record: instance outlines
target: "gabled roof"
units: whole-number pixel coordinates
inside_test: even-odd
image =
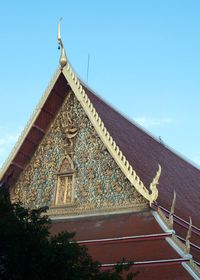
[[[134,261],[133,266],[129,269],[134,272],[139,271],[138,279],[161,279],[161,274],[166,279],[199,279],[198,272],[194,273],[190,267],[190,258],[191,256],[179,250],[176,244],[173,240],[173,233],[168,229],[164,231],[159,224],[150,211],[144,211],[139,214],[134,212],[115,214],[111,214],[96,216],[78,217],[63,219],[54,219],[51,228],[51,234],[57,234],[62,231],[77,232],[74,238],[80,245],[86,245],[89,253],[93,258],[101,263],[101,269],[112,268],[117,262],[123,258],[127,261]]]
[[[63,102],[65,97],[65,93],[69,88],[68,84],[66,80],[59,69],[58,69],[49,84],[38,105],[32,115],[27,125],[24,129],[6,162],[4,164],[0,172],[0,179],[1,183],[6,183],[6,186],[10,187],[14,185],[18,177],[30,160],[35,151],[46,132],[50,124],[54,118],[58,110]]]
[[[69,64],[62,69],[58,69],[46,92],[42,98],[31,119],[2,169],[0,178],[1,182],[12,188],[17,180],[20,174],[29,162],[31,158],[55,117],[64,100],[67,93],[72,90],[78,99],[101,139],[120,168],[127,178],[140,194],[144,196],[151,204],[157,200],[167,214],[167,209],[170,209],[173,193],[176,189],[177,197],[177,202],[175,210],[177,217],[175,217],[175,228],[182,238],[186,236],[188,226],[187,221],[189,216],[192,216],[193,221],[192,238],[194,254],[197,260],[200,260],[200,203],[200,170],[173,152],[167,147],[152,137],[136,125],[128,120],[105,102],[80,81],[77,77]],[[175,263],[178,265],[177,255],[169,249],[169,259],[176,259]],[[162,168],[161,178],[160,176],[160,167],[155,177],[155,175],[159,163]],[[160,177],[159,187],[159,195],[156,187],[159,177]],[[165,246],[165,241],[156,247]],[[155,234],[156,225],[151,233]]]
[[[30,159],[36,148],[45,134],[51,121],[55,116],[58,109],[61,105],[67,93],[71,88],[81,104],[84,110],[97,132],[102,141],[120,168],[127,178],[140,194],[150,202],[150,204],[157,199],[158,194],[157,189],[158,180],[160,176],[161,169],[160,164],[155,177],[150,185],[150,191],[146,188],[141,180],[122,152],[109,132],[106,128],[97,111],[91,102],[86,91],[74,73],[70,65],[69,64],[61,71],[56,73],[54,80],[55,82],[53,86],[51,83],[47,91],[38,106],[29,123],[15,147],[8,160],[5,164],[1,173],[1,179],[9,185],[13,185],[21,172]]]
[[[158,202],[165,208],[170,209],[173,193],[176,189],[177,196],[176,214],[187,221],[191,215],[193,220],[193,224],[200,227],[200,221],[199,217],[200,213],[200,170],[176,154],[127,119],[97,96],[80,81],[78,79],[69,64],[61,71],[58,69],[47,90],[42,98],[31,119],[2,169],[0,179],[8,185],[12,186],[30,159],[47,130],[51,122],[54,118],[64,99],[67,92],[72,88],[102,140],[119,166],[127,177],[140,193],[146,198],[150,200],[151,194],[146,186],[149,186],[157,168],[159,163],[162,168],[162,173],[160,178]],[[157,198],[155,190],[153,201]]]
[[[175,213],[183,219],[189,222],[189,216],[192,216],[193,224],[200,228],[200,170],[196,167],[151,136],[135,124],[131,122],[110,106],[103,101],[92,92],[86,89],[86,91],[91,101],[108,130],[127,159],[144,183],[145,186],[148,186],[150,181],[153,176],[158,163],[162,166],[162,172],[159,181],[158,192],[159,190],[158,200],[158,204],[162,205],[165,209],[170,209],[173,197],[173,191],[175,190],[177,194]]]

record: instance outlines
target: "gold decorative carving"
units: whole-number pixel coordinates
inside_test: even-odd
[[[193,259],[191,259],[188,264],[189,264],[189,265],[198,276],[200,279],[200,267],[195,263]]]
[[[60,23],[62,19],[61,17],[58,23],[58,35],[57,40],[58,38],[59,49],[61,46],[61,53],[60,60],[61,70],[67,63],[67,59],[65,49],[63,43],[61,39],[60,30]]]
[[[57,175],[57,183],[55,201],[55,206],[64,206],[68,204],[70,204],[74,202],[74,165],[72,160],[69,155],[66,154],[63,159],[60,166],[59,171]],[[70,147],[72,145],[71,141],[70,143]]]
[[[82,197],[86,197],[87,196],[87,192],[85,190],[83,185],[81,185],[79,189],[80,189],[80,193]]]
[[[62,136],[64,144],[64,149],[68,149],[67,150],[69,153],[73,151],[69,148],[72,148],[73,144],[73,140],[74,138],[77,134],[77,128],[73,122],[72,121],[69,115],[69,112],[65,111],[62,111],[60,114],[59,122],[59,126],[62,133]],[[68,97],[69,100],[70,98],[71,92]]]
[[[31,120],[27,126],[22,134],[22,136],[16,145],[7,161],[2,170],[0,175],[2,179],[2,177],[25,139],[27,134],[37,117],[40,112],[42,107],[51,91],[57,79],[62,71],[74,93],[81,104],[85,112],[93,125],[99,136],[108,150],[110,154],[116,162],[119,167],[126,177],[139,193],[146,199],[151,203],[156,200],[158,195],[157,184],[151,185],[151,192],[145,187],[143,183],[118,146],[107,130],[93,105],[87,95],[80,81],[75,74],[67,60],[66,54],[60,33],[60,26],[61,18],[58,24],[58,43],[61,48],[61,55],[60,59],[61,71],[59,69],[56,73],[42,99],[35,111]],[[72,129],[69,134],[74,133]],[[80,126],[84,127],[84,122]],[[84,161],[87,161],[86,157]],[[67,138],[70,139],[70,137]],[[96,156],[99,157],[99,155]]]
[[[191,216],[190,219],[188,231],[185,244],[184,242],[183,242],[179,239],[177,237],[173,232],[172,237],[172,239],[176,244],[182,251],[189,254],[190,252],[190,240],[189,242],[191,235],[192,223]],[[172,224],[170,220],[170,219],[167,218],[164,213],[159,206],[157,211],[160,217],[168,228],[171,229],[172,229]],[[175,199],[173,199],[172,208],[172,213],[174,210],[174,206],[173,206],[175,203]],[[173,197],[176,198],[176,195]]]
[[[185,242],[187,253],[190,253],[190,241],[192,229],[192,220],[190,216],[189,218],[189,225],[187,234],[186,238],[186,242]]]
[[[65,208],[67,207],[57,207],[51,208],[49,209],[47,214],[52,217],[58,216],[62,216],[81,215],[85,215],[98,213],[97,214],[103,213],[116,212],[125,212],[129,211],[133,212],[133,211],[137,212],[144,211],[146,208],[146,203],[143,204],[137,205],[136,204],[133,208],[133,205],[120,205],[116,208],[114,210],[113,206],[109,205],[106,206],[101,208],[95,208],[95,204],[91,204],[81,208],[75,207]]]
[[[169,220],[171,227],[172,230],[173,228],[173,219],[175,207],[176,199],[176,193],[174,190],[174,194],[171,208],[169,216]]]
[[[184,243],[179,239],[177,238],[175,234],[172,234],[172,239],[175,243],[183,252],[187,253],[187,249],[185,245],[185,243]]]
[[[59,171],[60,173],[64,173],[69,172],[67,171],[71,169],[71,162],[70,162],[68,157],[65,157],[63,161]]]
[[[57,186],[57,190],[56,195],[55,206],[63,206],[67,204],[69,204],[73,202],[72,199],[72,175],[60,175],[59,177],[58,175]]]
[[[121,192],[122,191],[122,187],[117,183],[119,182],[115,182],[113,185],[113,188],[117,190],[117,192]]]
[[[81,83],[75,74],[67,60],[64,47],[61,39],[60,32],[60,22],[59,20],[58,29],[58,42],[62,49],[61,56],[63,59],[60,59],[61,69],[74,93],[81,104],[84,110],[91,122],[97,132],[98,135],[103,142],[110,154],[126,177],[139,193],[140,194],[151,203],[157,199],[158,194],[157,185],[153,184],[151,192],[145,187],[143,183],[118,146],[105,127],[102,121],[93,105],[89,99]],[[7,162],[2,169],[1,176],[4,174],[14,156],[19,149],[32,125],[36,119],[54,84],[60,73],[59,69],[56,73],[56,75],[42,98],[42,100],[36,110],[33,116],[21,138]],[[80,125],[80,128],[84,128],[85,125],[83,121]],[[101,155],[97,154],[97,158]],[[86,163],[88,158],[85,158]],[[73,134],[73,131],[69,132]],[[58,128],[59,131],[59,125]]]
[[[159,163],[158,166],[158,170],[154,178],[153,179],[152,183],[150,185],[151,194],[149,194],[149,197],[150,207],[152,203],[157,200],[158,195],[158,191],[157,186],[159,184],[159,180],[161,173],[161,167]]]
[[[135,190],[122,172],[97,134],[92,124],[88,119],[80,103],[74,94],[69,92],[66,97],[55,119],[50,126],[29,164],[21,174],[14,189],[15,195],[15,199],[20,199],[25,206],[33,208],[46,205],[53,207],[52,211],[58,213],[72,213],[82,213],[94,210],[100,213],[104,209],[111,209],[108,211],[117,211],[120,209],[138,208],[147,206],[146,200]],[[68,135],[69,129],[75,128],[70,135]],[[68,178],[72,175],[72,181]]]
[[[164,213],[159,206],[158,207],[157,211],[160,217],[169,229],[171,229],[171,224],[169,220],[165,215]]]
[[[155,177],[150,185],[151,192],[146,188],[141,180],[120,149],[106,128],[104,124],[93,105],[90,100],[81,83],[75,74],[71,67],[69,63],[63,68],[63,73],[71,87],[74,93],[81,104],[84,110],[94,127],[98,134],[100,138],[115,161],[130,182],[141,195],[148,200],[151,205],[158,197],[158,191],[157,187],[159,178],[161,173],[161,165],[158,166],[158,170]]]

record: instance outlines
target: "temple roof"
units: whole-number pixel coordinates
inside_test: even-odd
[[[174,190],[178,193],[174,219],[174,228],[184,242],[187,234],[189,215],[193,219],[191,251],[197,261],[200,262],[200,221],[199,217],[200,211],[200,170],[151,136],[137,125],[126,118],[109,105],[78,79],[68,63],[62,70],[58,69],[53,79],[47,89],[31,119],[2,169],[0,178],[1,182],[12,189],[19,176],[30,160],[54,119],[68,92],[72,90],[81,104],[101,139],[116,162],[127,178],[140,194],[144,196],[150,204],[149,212],[130,216],[120,216],[112,223],[113,216],[109,222],[109,215],[103,217],[97,227],[98,219],[89,218],[82,220],[77,220],[69,222],[58,221],[53,223],[52,232],[55,233],[61,230],[77,231],[76,237],[79,242],[88,241],[89,252],[103,264],[115,263],[120,257],[132,257],[134,250],[136,256],[134,260],[138,263],[138,271],[141,266],[145,266],[143,279],[153,279],[149,275],[155,275],[155,270],[146,266],[155,267],[159,272],[161,262],[170,268],[171,273],[176,277],[177,271],[184,276],[180,279],[191,279],[185,272],[182,263],[187,262],[188,258],[185,262],[176,251],[172,249],[166,241],[167,236],[163,236],[164,231],[157,223],[151,212],[152,207],[156,212],[159,204],[164,214],[168,217]],[[136,237],[125,243],[119,241],[110,243],[100,240],[105,238],[132,237]],[[102,252],[115,252],[107,258]],[[155,176],[159,163],[162,169],[161,177],[159,170]],[[129,241],[135,245],[130,250]],[[156,186],[160,176],[158,191]],[[99,240],[94,244],[90,241]],[[105,224],[101,232],[102,224]],[[155,238],[151,238],[152,233]],[[140,263],[145,261],[148,263]]]
[[[130,121],[110,106],[96,95],[84,85],[83,86],[88,97],[102,121],[105,127],[131,166],[136,172],[145,186],[149,186],[159,163],[162,168],[162,173],[159,182],[159,190],[158,203],[169,210],[171,205],[174,189],[177,193],[176,214],[186,221],[192,216],[193,224],[200,228],[200,221],[199,217],[200,209],[200,170],[151,136],[134,123]],[[29,161],[41,140],[47,131],[50,124],[54,118],[58,110],[63,102],[67,92],[70,90],[70,86],[66,78],[60,70],[58,70],[53,80],[41,100],[29,123],[25,129],[7,161],[2,168],[0,179],[8,185],[12,186],[15,182],[21,172]]]
[[[54,219],[51,228],[51,234],[56,234],[62,231],[77,232],[74,238],[79,244],[87,246],[89,254],[93,257],[93,259],[101,263],[101,269],[113,268],[113,265],[124,258],[127,261],[132,261],[134,262],[130,269],[133,272],[138,272],[136,279],[160,279],[161,275],[165,275],[163,279],[194,279],[187,270],[188,267],[189,255],[185,254],[180,255],[180,253],[175,250],[176,246],[172,238],[172,232],[168,231],[163,231],[160,225],[149,210],[138,213],[109,214],[101,216],[76,217],[69,219]],[[172,246],[168,243],[171,242]]]
[[[159,182],[159,190],[158,203],[164,207],[170,210],[173,196],[174,189],[177,193],[176,214],[188,221],[190,215],[193,219],[193,223],[200,227],[200,176],[200,170],[163,144],[158,141],[145,131],[141,129],[138,125],[130,121],[103,101],[92,92],[86,88],[86,91],[92,103],[103,121],[105,126],[108,130],[132,166],[144,183],[145,185],[149,185],[157,167],[158,163],[162,166],[162,173]]]

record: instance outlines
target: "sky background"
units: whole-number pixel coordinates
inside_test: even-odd
[[[163,142],[197,164],[200,165],[200,131],[199,127],[200,111],[200,1],[169,0],[165,1],[147,0],[107,0],[41,1],[37,0],[33,1],[0,1],[0,101],[1,106],[0,115],[0,167],[8,156],[20,133],[26,124],[58,65],[60,53],[57,48],[57,26],[58,20],[62,15],[61,33],[69,61],[82,80],[86,81],[88,53],[90,56],[90,62],[88,84],[93,89],[103,98],[131,119],[137,122],[156,137],[161,137]]]

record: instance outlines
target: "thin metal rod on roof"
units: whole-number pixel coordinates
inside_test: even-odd
[[[89,76],[89,72],[90,60],[90,55],[88,52],[87,66],[87,72],[86,79],[86,83],[88,83]]]

